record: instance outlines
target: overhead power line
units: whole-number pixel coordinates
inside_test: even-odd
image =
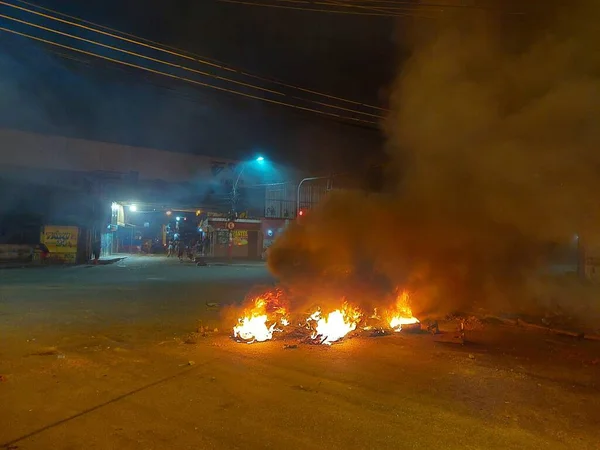
[[[257,88],[256,86],[246,83],[233,80],[206,72],[193,69],[177,64],[144,55],[106,44],[96,41],[60,31],[55,29],[1,14],[0,13],[0,18],[2,18],[29,26],[84,42],[96,45],[108,49],[144,59],[189,71],[198,74],[229,82],[251,88]],[[278,92],[264,88],[258,88],[261,90],[280,95],[285,95]]]
[[[368,16],[391,17],[401,17],[405,16],[412,17],[412,14],[393,13],[367,12],[335,9],[319,8],[312,8],[271,3],[261,3],[239,0],[216,0],[222,3],[238,4],[258,7],[282,9],[302,11],[338,14],[354,15],[359,16]]]
[[[333,100],[384,112],[388,112],[385,108],[356,101],[288,83],[276,79],[260,76],[217,60],[212,59],[141,37],[111,28],[48,8],[43,7],[24,0],[13,0],[19,3],[69,19],[70,21],[51,16],[6,2],[0,0],[0,4],[14,8],[46,18],[94,32],[113,38],[185,59],[254,79],[292,89]],[[90,25],[100,29],[95,29],[85,25]],[[71,22],[74,20],[82,23]]]
[[[462,9],[481,10],[501,13],[522,15],[522,12],[510,12],[501,9],[475,5],[422,3],[385,1],[385,0],[358,3],[351,0],[338,1],[334,0],[313,1],[301,0],[261,0],[257,1],[241,0],[215,0],[224,3],[228,3],[267,8],[271,8],[311,12],[381,17],[383,18],[406,17],[432,19],[436,19],[436,17],[415,14],[422,12],[435,12],[431,10],[423,11],[423,8],[437,8],[441,14],[445,8],[452,9]],[[359,8],[363,11],[355,11]]]
[[[47,27],[12,17],[0,14],[0,18],[2,18],[57,34],[66,37],[92,44],[111,50],[148,60],[154,62],[164,64],[176,68],[213,78],[241,85],[247,87],[298,100],[316,104],[326,107],[380,119],[382,116],[326,103],[298,97],[289,96],[284,93],[233,80],[223,77],[200,71],[184,66],[123,49],[105,44],[92,40],[84,38]]]
[[[344,0],[338,1],[340,0],[261,0],[264,2],[304,5],[315,7],[337,7],[350,8],[354,7],[362,9],[370,9],[371,11],[389,13],[388,9],[391,9],[383,5],[379,5],[379,2]],[[415,7],[403,7],[397,9],[403,9],[407,11],[414,11]]]
[[[509,12],[500,7],[494,7],[477,4],[453,3],[436,3],[416,1],[396,0],[343,0],[347,4],[366,4],[371,5],[375,4],[381,7],[380,5],[390,5],[385,7],[386,9],[405,8],[411,8],[411,10],[417,10],[423,8],[431,8],[442,9],[446,8],[453,9],[463,9],[482,10],[502,12]],[[516,14],[522,14],[522,12],[515,11]],[[335,1],[333,0],[322,0],[325,1]]]
[[[381,116],[340,106],[314,100],[293,96],[280,92],[247,83],[238,82],[225,77],[217,76],[213,74],[192,69],[185,66],[173,63],[126,50],[118,47],[111,46],[92,40],[83,38],[50,28],[4,15],[0,15],[0,17],[68,37],[134,56],[142,58],[192,72],[224,81],[231,82],[274,94],[279,95],[329,108],[380,119]],[[230,89],[222,88],[207,83],[203,83],[204,86],[242,95],[248,96],[268,102],[293,107],[322,114],[358,122],[374,124],[376,122],[364,120],[339,114],[330,113],[312,108],[303,107],[285,102],[277,101],[260,96],[246,94]],[[91,31],[98,31],[91,28],[77,24],[24,8],[2,1],[0,3],[7,6],[12,6],[20,10],[43,16],[43,17],[61,22],[82,27]],[[101,56],[91,52],[87,52],[95,56]],[[31,37],[30,36],[23,33],[24,36]],[[108,33],[101,32],[103,35]]]
[[[4,27],[0,27],[0,31],[4,31],[40,42],[76,52],[103,59],[115,63],[165,76],[197,85],[210,88],[224,92],[262,101],[276,105],[285,106],[304,111],[311,112],[340,119],[369,124],[377,126],[377,122],[370,121],[319,110],[262,97],[237,91],[184,77],[179,76],[120,60],[59,43],[46,39],[9,29]]]
[[[415,14],[414,13],[415,9],[407,8],[402,9],[398,8],[394,8],[393,12],[389,7],[384,7],[369,5],[371,6],[360,5],[353,3],[343,2],[332,0],[327,0],[329,1],[319,2],[319,4],[331,5],[348,8],[353,8],[362,9],[368,11],[372,11],[395,15],[410,16],[418,18],[435,19],[434,17],[428,16],[424,16],[420,14]],[[399,10],[404,11],[412,11],[413,14],[403,13],[394,13]]]
[[[69,63],[76,63],[87,68],[93,67],[96,70],[111,70],[116,71],[120,74],[129,75],[133,73],[139,73],[130,68],[119,65],[104,65],[102,66],[94,65],[95,58],[89,58],[81,57],[77,54],[67,51],[63,51],[53,46],[47,46],[46,52],[51,54],[60,59],[65,60]],[[164,84],[157,83],[147,76],[141,77],[138,76],[137,80],[142,80],[146,85],[154,87],[157,93],[167,95],[170,97],[188,101],[197,105],[204,105],[198,98],[194,98],[189,92],[184,92]],[[122,78],[115,78],[114,81],[120,84],[128,83],[129,81],[125,82]]]
[[[304,102],[313,103],[324,107],[366,116],[381,120],[382,116],[362,111],[353,110],[345,107],[289,95],[284,93],[245,83],[240,82],[194,69],[167,61],[151,57],[145,55],[95,41],[67,33],[51,28],[12,17],[0,13],[0,18],[2,18],[63,36],[102,47],[110,50],[115,51],[172,67],[224,81],[230,82],[254,89],[290,98]],[[263,97],[256,97],[262,99],[267,100]],[[348,119],[353,119],[349,116]]]
[[[247,87],[287,97],[284,93],[233,80],[209,73],[197,70],[184,66],[148,56],[121,48],[77,36],[30,22],[1,14],[0,18],[10,20],[36,28],[80,41],[99,46],[104,48],[151,61],[191,72],[220,80],[226,81]],[[330,108],[337,109],[353,113],[381,119],[380,115],[355,110],[341,106],[333,105],[308,99],[304,99],[300,97],[291,97],[297,100],[306,101]]]

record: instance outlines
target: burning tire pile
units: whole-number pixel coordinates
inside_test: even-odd
[[[289,307],[289,299],[281,289],[272,289],[264,292],[247,300],[247,305],[234,326],[232,336],[237,342],[250,344],[272,340],[278,335],[296,338],[305,343],[324,345],[331,345],[357,333],[366,332],[376,335],[382,335],[403,331],[416,331],[421,329],[420,321],[412,315],[408,293],[403,292],[398,295],[395,303],[381,310],[365,311],[341,298],[339,305],[326,307],[316,306],[312,310],[292,316]]]

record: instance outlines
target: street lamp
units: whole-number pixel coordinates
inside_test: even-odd
[[[262,156],[258,156],[253,160],[240,163],[241,169],[232,187],[232,213],[234,217],[236,213],[237,197],[237,187],[242,174],[249,163],[255,162],[261,165],[265,162],[265,158]]]
[[[303,179],[298,183],[297,190],[297,204],[296,215],[302,215],[302,211],[300,209],[300,190],[303,183],[307,181],[311,181],[316,180],[330,178],[329,176],[320,176],[318,177],[308,177]]]
[[[137,205],[133,204],[129,206],[129,210],[132,212],[136,212],[137,210]]]

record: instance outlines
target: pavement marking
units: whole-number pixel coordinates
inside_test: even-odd
[[[16,438],[4,443],[0,443],[0,448],[19,448],[15,444],[40,434],[46,431],[62,425],[80,417],[85,416],[98,410],[132,396],[175,379],[186,376],[190,373],[196,372],[201,368],[205,369],[213,363],[219,360],[219,357],[213,357],[213,358],[191,367],[187,363],[185,368],[181,368],[173,374],[164,377],[157,380],[124,393],[104,402],[88,408],[64,418],[48,424]]]

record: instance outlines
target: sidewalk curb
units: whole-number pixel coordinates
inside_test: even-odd
[[[486,317],[496,319],[505,325],[523,329],[533,330],[547,333],[575,338],[581,340],[588,340],[600,342],[600,335],[592,333],[577,331],[567,330],[545,326],[527,322],[517,317],[515,320],[507,319],[495,316],[488,316]]]
[[[200,265],[200,267],[240,267],[251,268],[264,267],[265,265],[266,264],[261,264],[235,263],[230,264],[226,263],[208,263],[205,265]]]
[[[84,267],[93,267],[111,265],[124,260],[128,258],[128,256],[123,256],[121,257],[117,257],[109,259],[99,260],[97,264],[89,263],[88,263],[82,266]]]
[[[66,264],[43,264],[45,265],[40,264],[24,263],[25,264],[5,265],[7,266],[0,265],[0,271],[6,270],[21,269],[38,269],[59,268],[70,268],[75,267],[78,265]]]

